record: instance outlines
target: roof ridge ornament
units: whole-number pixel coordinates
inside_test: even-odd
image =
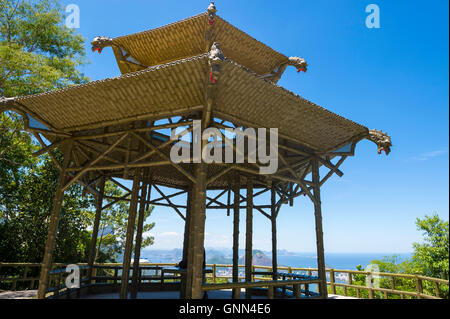
[[[208,54],[208,63],[210,67],[210,79],[212,83],[215,83],[217,80],[221,71],[221,64],[225,59],[225,58],[218,42],[214,42]]]
[[[111,47],[113,44],[113,39],[109,37],[101,36],[96,36],[91,43],[92,47],[92,52],[96,52],[96,51],[100,54],[105,47]]]
[[[377,144],[378,148],[378,154],[381,154],[383,150],[388,156],[391,151],[392,144],[391,141],[391,137],[389,136],[385,133],[381,131],[375,130],[369,130],[369,136],[367,139]]]
[[[8,97],[0,96],[0,106],[10,106],[14,105],[14,103],[16,98],[14,97]]]
[[[307,72],[308,65],[304,59],[300,57],[289,57],[288,62],[287,64],[293,66],[297,68],[297,71],[298,73],[303,72]]]
[[[211,2],[208,8],[207,9],[208,17],[208,21],[209,25],[213,25],[214,24],[217,10],[215,6],[214,2]]]

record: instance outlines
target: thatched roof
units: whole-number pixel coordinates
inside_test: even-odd
[[[180,115],[199,109],[205,104],[204,97],[208,66],[207,55],[202,55],[172,62],[115,78],[107,79],[52,92],[17,98],[14,102],[32,114],[38,114],[44,124],[67,133],[122,123],[133,120],[157,118]],[[333,113],[263,78],[229,59],[225,59],[220,79],[217,83],[217,94],[215,104],[212,111],[217,117],[229,120],[241,125],[268,128],[278,128],[281,136],[294,140],[316,152],[328,152],[369,133],[367,128]]]
[[[206,53],[210,50],[210,43],[219,42],[222,50],[227,57],[248,68],[260,75],[266,75],[282,64],[288,62],[288,57],[274,50],[245,33],[218,16],[216,16],[213,29],[208,27],[208,14],[205,13],[174,23],[158,28],[112,39],[114,52],[120,69],[123,74],[139,70],[144,68]],[[143,68],[128,62],[123,62],[121,48],[127,52],[134,60],[143,66]],[[208,29],[211,33],[207,41]]]

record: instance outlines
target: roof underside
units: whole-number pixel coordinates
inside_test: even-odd
[[[15,101],[28,113],[40,115],[38,120],[49,127],[68,133],[139,120],[174,116],[201,109],[204,104],[204,95],[208,71],[208,61],[206,55],[180,60],[116,78],[103,80],[52,92],[19,98]],[[329,152],[368,133],[367,128],[335,114],[304,99],[282,88],[228,59],[224,61],[220,79],[217,83],[217,94],[212,113],[217,117],[231,121],[238,125],[266,128],[278,128],[280,135],[295,141],[316,152]]]
[[[243,32],[216,15],[215,21],[212,27],[208,24],[208,15],[204,13],[163,27],[113,39],[113,43],[119,46],[112,46],[120,69],[123,74],[140,70],[144,68],[206,53],[210,50],[211,44],[218,41],[225,56],[250,69],[260,75],[270,74],[275,68],[288,61],[288,57],[274,50]],[[121,48],[142,66],[123,61]]]

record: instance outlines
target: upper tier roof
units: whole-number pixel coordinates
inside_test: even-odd
[[[208,13],[204,13],[193,17],[158,28],[112,39],[108,46],[112,46],[121,72],[124,74],[140,70],[148,67],[202,54],[208,52],[214,42],[218,42],[225,56],[248,68],[259,75],[269,74],[284,64],[288,63],[289,58],[248,35],[218,16],[215,16],[214,23],[210,26]]]

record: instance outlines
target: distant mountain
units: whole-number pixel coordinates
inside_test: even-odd
[[[266,255],[263,251],[258,250],[254,250],[252,255],[252,265],[263,266],[272,266],[272,259]],[[245,254],[239,258],[239,263],[241,264],[245,264]]]
[[[216,254],[210,257],[207,257],[206,262],[208,264],[224,264],[229,265],[227,264],[232,264],[232,258],[226,257],[225,256]]]

